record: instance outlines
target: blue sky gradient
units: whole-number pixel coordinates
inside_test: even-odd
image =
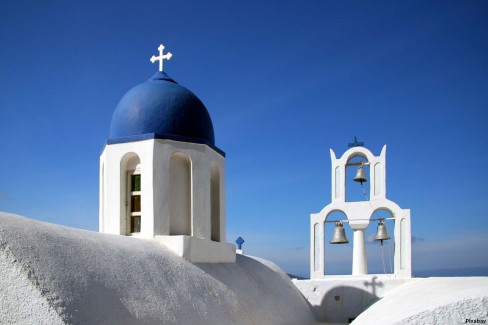
[[[387,143],[387,197],[412,212],[414,273],[429,270],[467,268],[488,271],[487,163],[488,159],[488,2],[480,1],[268,1],[0,1],[0,167],[3,173],[0,183],[0,210],[54,223],[93,230],[98,228],[98,158],[108,137],[111,115],[124,92],[154,75],[158,65],[148,62],[161,42],[174,56],[164,69],[176,81],[193,91],[205,104],[213,119],[217,146],[226,152],[228,242],[240,236],[245,237],[244,252],[273,260],[291,274],[309,275],[309,216],[330,203],[330,147],[340,156],[356,134],[376,156]],[[334,273],[349,273],[352,245],[342,248],[332,247],[329,258]],[[382,271],[377,245],[368,245],[370,270]]]

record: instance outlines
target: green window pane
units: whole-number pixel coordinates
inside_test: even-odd
[[[135,217],[131,217],[131,233],[135,233],[140,232],[141,226],[141,217],[139,216],[133,216]]]
[[[137,175],[131,175],[131,191],[141,191],[141,175],[139,174]]]
[[[131,197],[131,204],[130,209],[131,207],[131,212],[141,212],[141,196],[139,195],[134,195],[132,196]]]

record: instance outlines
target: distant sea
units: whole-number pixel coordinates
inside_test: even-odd
[[[488,276],[488,267],[470,267],[468,268],[449,268],[441,269],[419,270],[413,270],[413,277],[460,277],[483,276]],[[296,275],[292,274],[288,274],[290,278],[294,278],[300,280],[310,279],[305,276]]]
[[[442,269],[420,270],[415,270],[414,268],[413,275],[416,277],[457,277],[480,276],[488,276],[488,267],[471,267],[467,268],[450,268]]]

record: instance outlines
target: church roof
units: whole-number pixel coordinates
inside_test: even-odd
[[[157,72],[148,80],[130,89],[121,99],[113,114],[110,129],[110,136],[108,144],[138,141],[148,139],[167,139],[185,142],[206,144],[224,155],[222,151],[215,147],[215,142],[213,126],[210,116],[205,106],[196,95],[186,88],[180,85],[164,72]]]
[[[313,322],[313,315],[307,302],[285,273],[271,262],[238,254],[236,263],[191,263],[176,255],[163,245],[155,241],[101,233],[71,228],[37,221],[10,214],[0,212],[0,324],[17,324],[308,324]]]
[[[486,315],[488,296],[488,277],[442,277],[438,278],[414,278],[404,285],[394,290],[387,292],[384,297],[359,315],[352,324],[373,324],[378,325],[401,324],[449,324],[466,323],[470,320],[486,319]]]

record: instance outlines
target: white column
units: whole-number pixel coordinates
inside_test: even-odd
[[[352,275],[363,275],[368,274],[367,265],[366,253],[365,236],[364,229],[354,229],[353,253]]]

